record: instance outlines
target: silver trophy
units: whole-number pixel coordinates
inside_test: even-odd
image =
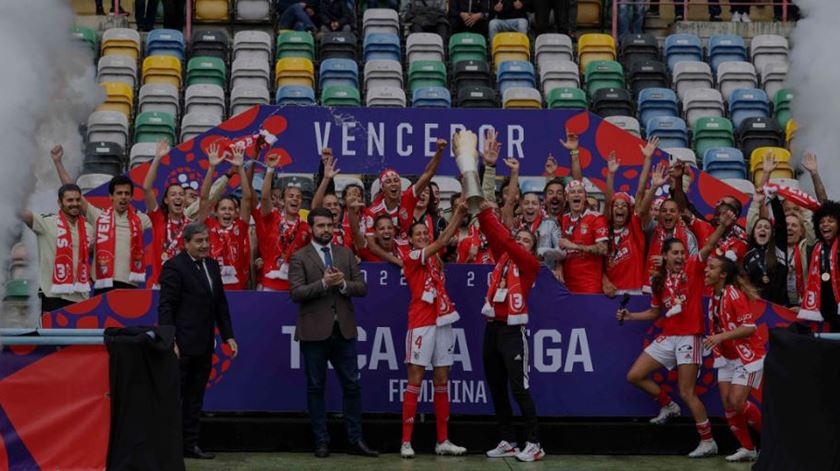
[[[483,197],[478,170],[478,149],[477,151],[478,138],[476,134],[467,130],[456,133],[453,137],[453,147],[455,156],[456,164],[461,174],[462,195],[467,201],[471,214],[476,215],[479,211],[479,207]]]

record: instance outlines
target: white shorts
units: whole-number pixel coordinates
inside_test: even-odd
[[[454,362],[454,333],[451,325],[443,326],[427,326],[408,330],[406,337],[406,354],[405,363],[424,367],[431,366],[436,367],[451,366]]]
[[[763,368],[752,372],[747,371],[740,359],[734,359],[718,358],[716,361],[716,366],[718,370],[718,383],[728,382],[734,385],[749,386],[754,389],[759,389],[763,376]]]
[[[703,349],[701,335],[687,335],[681,336],[675,335],[669,336],[659,335],[644,351],[669,370],[673,369],[675,366],[687,364],[701,364]]]

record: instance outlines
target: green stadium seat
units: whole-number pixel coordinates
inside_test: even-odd
[[[134,131],[134,143],[151,142],[157,142],[161,140],[167,140],[170,145],[175,145],[176,127],[175,116],[169,113],[155,111],[141,112],[136,116]]]
[[[225,88],[226,78],[226,66],[224,61],[216,57],[204,56],[202,57],[195,57],[189,60],[187,67],[187,76],[186,85],[203,84],[213,84]]]
[[[585,93],[582,89],[570,87],[558,87],[551,90],[548,95],[547,101],[549,109],[565,108],[568,109],[588,109],[588,104],[587,97]]]
[[[322,90],[321,97],[321,104],[324,106],[334,106],[357,107],[361,105],[361,97],[358,89],[354,87],[345,85],[331,85]]]
[[[6,282],[4,300],[17,299],[27,299],[29,296],[29,291],[28,280],[22,279],[14,279]]]
[[[590,99],[591,99],[596,91],[603,88],[625,88],[624,72],[620,63],[616,61],[606,60],[597,60],[589,63],[586,69],[585,80],[587,93]]]
[[[693,147],[696,155],[700,158],[705,155],[706,151],[713,148],[730,147],[735,147],[734,129],[731,121],[727,118],[706,116],[698,118],[695,123],[693,129]],[[698,166],[702,166],[702,162],[698,162]]]
[[[71,28],[71,36],[76,39],[82,41],[88,45],[91,49],[95,57],[98,50],[98,41],[96,32],[90,28],[78,26]]]
[[[792,89],[785,88],[778,91],[775,95],[773,99],[775,116],[780,128],[786,128],[787,124],[792,119],[792,112],[791,107],[794,94]]]
[[[408,78],[409,86],[409,90],[413,93],[415,89],[429,87],[441,87],[448,88],[446,73],[446,68],[445,63],[438,61],[417,60],[410,64]]]
[[[487,62],[487,41],[485,37],[479,34],[465,32],[452,35],[449,40],[449,59],[453,67],[459,62],[465,60],[477,60]]]
[[[314,62],[315,58],[315,49],[314,38],[310,33],[301,31],[284,31],[277,36],[276,43],[276,59],[280,59],[288,57],[299,57],[306,58]]]

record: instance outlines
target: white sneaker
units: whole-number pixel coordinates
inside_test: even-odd
[[[410,443],[411,442],[403,442],[401,446],[400,453],[401,457],[409,459],[414,457],[415,453]]]
[[[545,451],[541,448],[539,443],[527,442],[525,449],[520,452],[516,455],[516,459],[523,462],[531,462],[536,461],[542,459],[545,455]]]
[[[516,443],[510,443],[502,439],[495,448],[486,452],[486,456],[490,458],[499,458],[515,456],[521,451],[517,448]]]
[[[708,440],[701,440],[698,446],[695,450],[688,454],[688,458],[702,458],[716,455],[718,452],[718,448],[716,442],[712,439]]]
[[[741,22],[746,23],[750,23],[752,22],[748,14],[747,13],[743,13],[741,17]]]
[[[744,448],[740,448],[733,454],[725,457],[725,460],[729,462],[755,461],[758,456],[757,450],[749,450]]]
[[[447,440],[439,444],[438,442],[435,446],[435,454],[440,455],[457,456],[465,454],[467,450],[465,447],[461,447],[454,444],[451,441]]]
[[[650,423],[658,425],[664,424],[669,421],[670,418],[679,416],[681,412],[680,406],[673,401],[672,400],[669,404],[661,408],[659,413],[655,418],[650,419]]]
[[[731,15],[731,22],[741,22],[741,13],[737,12]]]

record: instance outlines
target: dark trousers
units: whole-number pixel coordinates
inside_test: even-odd
[[[212,366],[212,351],[199,355],[180,355],[180,377],[183,442],[185,450],[191,449],[198,444],[199,432],[199,418],[203,404],[205,390]]]
[[[536,409],[529,391],[528,376],[528,354],[526,326],[511,326],[497,322],[488,322],[485,329],[483,348],[484,371],[496,413],[501,439],[512,443],[517,441],[512,421],[513,413],[510,402],[508,388],[512,391],[514,398],[518,405],[525,424],[527,441],[539,443]]]
[[[744,13],[749,14],[750,10],[750,6],[748,5],[741,5],[737,6],[732,6],[730,7],[731,11],[731,13]],[[746,0],[738,0],[739,3],[745,3],[748,1]]]
[[[116,289],[137,289],[137,287],[131,284],[117,281],[114,281],[112,287],[108,288],[100,288],[94,289],[94,296],[100,295]],[[137,1],[143,1],[139,0]]]
[[[61,309],[74,303],[73,301],[69,301],[58,297],[48,297],[44,295],[44,293],[39,291],[38,295],[41,302],[41,312],[47,312],[56,310]]]
[[[488,36],[488,20],[482,19],[474,23],[472,27],[467,27],[460,17],[454,19],[450,19],[450,30],[452,34],[464,32],[470,32],[480,34],[484,36]]]
[[[170,29],[183,30],[185,23],[185,0],[163,0],[164,10],[164,28]]]
[[[138,29],[142,31],[149,31],[153,29],[157,13],[158,4],[158,0],[135,0],[135,13]]]
[[[300,341],[300,347],[303,355],[307,382],[307,405],[316,444],[329,443],[330,439],[327,430],[325,396],[326,377],[328,361],[332,364],[337,375],[343,392],[343,408],[349,443],[354,444],[362,439],[361,422],[361,396],[355,339],[346,339],[342,336],[337,322],[335,324],[331,336],[323,341]]]
[[[571,35],[576,32],[577,20],[577,0],[536,0],[535,7],[535,26],[537,34],[542,34],[548,32],[556,32]],[[553,9],[556,29],[550,28],[549,21],[549,16]]]

